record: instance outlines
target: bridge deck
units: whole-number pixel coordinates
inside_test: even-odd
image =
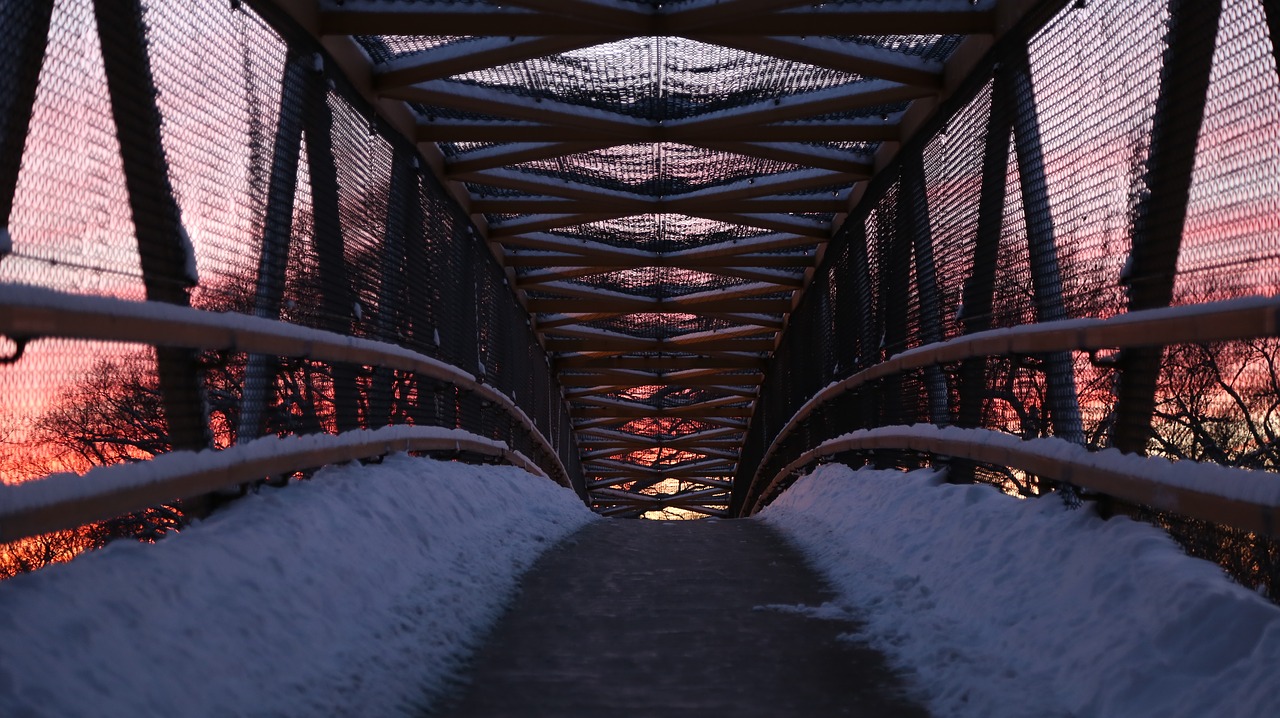
[[[469,687],[450,705],[450,716],[673,716],[690,715],[777,716],[781,715],[926,716],[926,712],[903,697],[900,682],[875,651],[837,638],[855,627],[845,620],[817,619],[800,613],[757,608],[774,604],[818,606],[832,596],[821,581],[774,531],[756,520],[660,522],[612,520],[593,523],[545,555],[524,579],[522,592],[475,659]]]

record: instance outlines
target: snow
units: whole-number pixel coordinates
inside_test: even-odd
[[[1252,504],[1259,510],[1280,508],[1280,482],[1275,473],[1186,460],[1172,461],[1162,457],[1125,454],[1113,448],[1096,451],[1056,437],[1025,439],[1001,431],[924,424],[858,430],[824,442],[795,461],[791,466],[801,466],[814,457],[828,456],[858,446],[868,446],[887,441],[897,448],[928,451],[967,458],[980,458],[980,452],[966,453],[965,449],[988,447],[1002,450],[1005,465],[1126,498],[1131,490],[1155,507],[1207,519],[1214,515],[1195,505],[1180,505],[1185,497],[1163,490],[1153,494],[1140,489],[1151,486],[1195,492],[1205,496]],[[1080,470],[1086,469],[1107,473],[1108,484],[1094,484],[1098,478]],[[763,493],[768,495],[789,470],[784,469]]]
[[[1280,716],[1280,608],[1229,580],[1215,564],[1188,557],[1161,530],[1123,518],[1102,521],[1089,509],[1071,510],[1055,499],[1017,501],[986,485],[947,486],[937,472],[856,471],[833,463],[802,479],[759,515],[799,547],[840,594],[835,606],[814,607],[817,614],[845,610],[866,623],[856,636],[885,652],[936,716],[1125,716]]]
[[[0,584],[0,715],[154,715],[213,716],[418,715],[455,676],[459,663],[510,598],[520,573],[546,548],[595,517],[571,491],[512,467],[479,467],[396,454],[376,466],[348,465],[323,469],[311,480],[253,494],[155,546],[120,541],[98,552]]]
[[[372,430],[353,430],[336,435],[318,434],[280,437],[274,436],[261,437],[223,450],[177,451],[160,455],[150,460],[96,467],[82,475],[71,472],[52,474],[40,480],[0,486],[0,520],[35,509],[69,501],[91,499],[173,481],[200,472],[225,472],[227,484],[234,484],[248,479],[235,474],[235,468],[276,458],[305,456],[309,452],[367,448],[371,452],[381,449],[388,453],[415,441],[474,442],[506,454],[535,472],[541,471],[526,456],[510,450],[505,442],[478,436],[464,430],[439,427],[396,425]]]

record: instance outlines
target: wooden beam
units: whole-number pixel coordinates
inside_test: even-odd
[[[694,35],[692,39],[763,55],[795,61],[848,73],[930,88],[940,88],[942,79],[942,63],[908,55],[888,48],[843,41],[832,37],[814,36],[790,37],[785,36],[709,35]]]
[[[655,313],[703,315],[709,313],[730,312],[776,314],[788,312],[791,308],[791,299],[763,299],[747,298],[720,300],[711,300],[694,304],[664,300],[625,299],[605,296],[597,299],[579,298],[528,298],[528,304],[530,313],[557,314],[590,313]]]
[[[771,123],[799,120],[839,112],[907,101],[934,95],[937,90],[882,80],[868,80],[859,82],[784,96],[729,108],[670,123],[671,127],[682,128],[686,131],[713,132],[723,128],[754,124]]]
[[[626,136],[647,126],[647,122],[616,113],[550,99],[528,98],[500,89],[446,80],[433,80],[403,87],[390,87],[378,91],[381,96],[405,101],[536,122],[555,122],[563,125],[619,134]]]
[[[501,7],[447,3],[420,3],[392,4],[375,0],[346,0],[340,5],[326,3],[319,10],[319,30],[322,35],[421,35],[444,36],[594,35],[622,28],[614,23],[605,24],[561,12],[563,6],[554,13],[525,10],[508,3]],[[978,8],[963,5],[948,9],[931,2],[906,2],[894,4],[836,4],[716,21],[713,31],[718,35],[763,35],[814,36],[830,35],[836,27],[864,35],[935,34],[989,34],[994,31],[995,13],[989,6]],[[666,36],[707,29],[701,23],[682,21],[676,13],[666,12],[635,19],[626,25],[626,31],[636,36]]]
[[[513,144],[506,144],[474,151],[446,160],[444,166],[445,176],[460,181],[469,181],[472,174],[503,167],[563,156],[588,152],[612,146],[618,143],[607,141],[583,140],[555,143],[524,142]],[[419,132],[418,142],[424,141]]]
[[[567,374],[560,372],[558,379],[562,386],[571,387],[587,387],[607,385],[618,387],[629,387],[658,385],[695,387],[702,386],[757,386],[762,380],[763,376],[759,373],[742,373],[726,374],[720,373],[713,375],[681,378],[670,374],[641,376],[627,371],[615,371],[603,370],[589,374],[581,373]]]
[[[774,343],[772,338],[754,338],[711,340],[695,343],[678,343],[672,340],[647,339],[624,340],[616,338],[593,339],[589,338],[575,339],[548,337],[546,341],[547,351],[559,352],[629,351],[634,352],[674,352],[731,351],[764,352],[773,351]]]
[[[769,214],[774,213],[837,213],[847,209],[847,201],[838,196],[811,196],[806,196],[707,201],[681,198],[661,199],[657,198],[611,199],[603,197],[595,199],[573,199],[554,197],[480,197],[473,200],[470,208],[473,213],[494,214],[579,214],[609,212],[623,212],[628,215],[676,213],[697,216],[704,212]]]
[[[830,223],[823,221],[783,214],[764,214],[732,213],[713,211],[699,211],[688,213],[692,216],[747,227],[805,236],[826,242],[830,235]]]
[[[621,35],[582,35],[578,36],[501,36],[481,38],[470,41],[458,41],[375,66],[373,77],[374,87],[380,91],[503,65],[570,51],[622,39]]]
[[[798,121],[779,124],[755,124],[721,129],[713,133],[683,130],[653,123],[627,134],[591,130],[547,122],[488,121],[436,118],[421,121],[417,127],[416,139],[421,142],[550,143],[597,143],[601,148],[626,144],[661,143],[690,144],[695,141],[756,142],[794,143],[807,142],[866,142],[895,141],[901,139],[899,125],[891,119],[872,118],[835,122],[818,122]],[[580,152],[571,148],[556,150],[546,156],[551,157]]]
[[[746,369],[763,370],[767,362],[760,357],[729,355],[725,356],[695,356],[681,357],[659,356],[627,357],[590,357],[570,356],[553,359],[553,366],[558,371],[566,369],[612,369],[669,372],[691,369],[720,369],[741,370]],[[665,384],[665,381],[659,380],[656,384]]]
[[[519,235],[619,218],[628,215],[624,212],[609,212],[605,211],[559,215],[531,215],[490,225],[489,238],[495,240],[501,240]]]
[[[738,142],[728,141],[718,138],[706,139],[691,139],[689,145],[747,156],[790,163],[804,167],[868,176],[874,172],[874,166],[870,158],[845,151],[796,143]]]
[[[544,254],[513,253],[509,252],[504,255],[506,266],[523,268],[560,267],[594,267],[605,268],[619,266],[650,267],[667,267],[689,269],[711,269],[760,267],[765,268],[801,268],[813,266],[814,258],[811,254],[791,255],[773,255],[751,254],[721,257],[688,257],[682,258],[672,255],[654,255],[648,258],[628,257],[628,261],[622,264],[617,256],[594,256],[582,254],[549,253]]]
[[[574,407],[570,409],[570,417],[577,418],[647,418],[677,417],[695,419],[718,418],[751,418],[753,411],[753,407],[722,407],[706,408],[694,406],[663,409],[636,407]]]

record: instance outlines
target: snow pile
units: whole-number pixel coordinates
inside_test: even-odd
[[[937,472],[858,471],[830,464],[801,479],[760,515],[790,538],[834,585],[843,608],[867,622],[860,637],[886,653],[938,716],[1280,716],[1280,609],[1229,580],[1215,564],[1188,557],[1160,530],[1125,519],[1101,520],[1090,510],[1067,510],[1057,499],[1018,501],[984,485],[946,486]]]
[[[541,552],[594,517],[571,491],[512,467],[480,467],[396,455],[375,466],[327,467],[311,480],[243,499],[208,520],[154,546],[120,542],[70,563],[0,583],[0,715],[147,715],[218,716],[415,715],[452,679],[454,668],[501,611],[519,576]]]

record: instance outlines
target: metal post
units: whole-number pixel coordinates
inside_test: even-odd
[[[340,199],[333,148],[332,127],[333,119],[325,90],[314,90],[307,93],[308,101],[304,121],[308,165],[312,191],[314,235],[313,241],[317,259],[323,329],[350,335],[354,308],[354,295],[347,270],[339,206]],[[356,369],[346,364],[336,363],[331,366],[337,430],[343,432],[359,429],[359,394],[356,384]],[[311,82],[322,83],[318,75]]]
[[[393,156],[389,188],[376,322],[376,335],[379,340],[398,344],[398,330],[406,325],[405,315],[407,300],[405,289],[406,243],[421,239],[416,235],[410,235],[411,227],[407,220],[413,205],[417,204],[417,179],[414,175],[412,150],[397,146]],[[396,372],[384,367],[376,367],[370,388],[368,425],[373,429],[391,423],[391,402]]]
[[[278,320],[285,285],[297,185],[297,171],[300,158],[302,130],[302,111],[306,104],[305,94],[308,88],[306,64],[312,61],[310,56],[305,58],[291,57],[285,64],[278,124],[275,137],[267,196],[253,312],[255,316]],[[240,442],[260,437],[264,430],[264,411],[270,399],[268,392],[277,371],[276,358],[254,353],[247,358],[241,401],[241,417],[237,435]]]
[[[919,299],[920,330],[922,343],[933,343],[942,341],[941,311],[929,218],[929,209],[922,156],[914,153],[903,161],[902,193],[899,198],[899,220],[912,238],[915,262],[917,295]],[[936,425],[943,426],[950,423],[950,403],[946,379],[939,367],[932,366],[924,368],[924,379],[929,402],[930,421]]]
[[[1014,141],[1020,177],[1026,224],[1031,274],[1034,291],[1038,322],[1049,322],[1068,318],[1063,301],[1061,279],[1042,151],[1035,98],[1026,46],[1021,46],[1010,67],[1016,106],[1014,121]],[[1052,417],[1055,436],[1076,444],[1084,444],[1071,352],[1053,352],[1044,357],[1047,386],[1047,404]]]
[[[1171,301],[1197,148],[1221,10],[1220,2],[1203,0],[1171,0],[1166,49],[1155,110],[1145,182],[1147,191],[1137,207],[1127,279],[1130,311],[1167,306]],[[1159,348],[1124,350],[1118,362],[1120,379],[1112,444],[1124,452],[1145,453],[1151,433],[1151,422],[1163,351]]]
[[[196,283],[193,251],[181,222],[180,211],[172,192],[161,135],[161,118],[147,52],[146,33],[140,0],[95,0],[94,9],[100,37],[107,84],[136,235],[147,300],[189,306],[188,289]],[[158,374],[171,449],[205,449],[210,439],[197,353],[184,349],[156,348]]]
[[[876,234],[879,240],[880,255],[879,259],[878,316],[883,338],[882,356],[886,360],[906,349],[908,336],[909,271],[912,258],[912,239],[903,226],[900,203],[901,190],[901,186],[882,199],[877,219]],[[878,381],[879,403],[881,410],[880,425],[915,423],[914,409],[908,414],[904,396],[904,381],[899,372]],[[876,467],[889,468],[901,465],[897,452],[883,452],[877,455]],[[892,217],[885,217],[884,211],[887,207],[895,213]]]
[[[1006,196],[1010,138],[1012,129],[1011,94],[1008,72],[997,68],[993,83],[990,112],[984,149],[979,205],[971,274],[964,286],[960,316],[966,335],[991,329],[995,281]],[[958,426],[977,429],[981,424],[987,380],[985,358],[971,358],[962,363],[959,379]],[[974,478],[974,465],[969,462],[954,462],[947,477],[954,483],[970,483]]]
[[[0,45],[0,77],[5,78],[0,96],[0,259],[12,252],[11,219],[22,156],[27,137],[40,72],[45,52],[53,2],[21,2],[5,0],[0,5],[0,19],[5,29],[5,42]]]

